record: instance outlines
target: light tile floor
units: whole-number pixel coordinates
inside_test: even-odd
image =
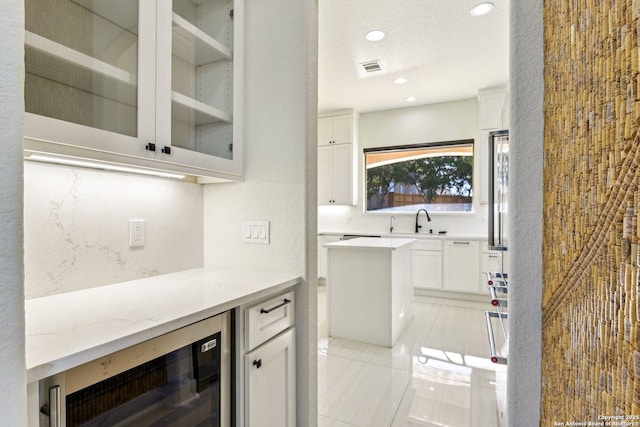
[[[492,307],[485,303],[416,296],[414,300],[414,317],[392,349],[328,336],[326,313],[326,287],[319,287],[318,399],[319,427],[415,427],[419,426],[438,427],[492,427],[500,425],[496,395],[496,375],[500,386],[506,377],[506,366],[490,363],[489,350],[484,312]],[[497,337],[501,338],[500,331],[496,330]]]

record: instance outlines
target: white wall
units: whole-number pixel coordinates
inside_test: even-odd
[[[317,326],[315,227],[315,201],[315,162],[317,90],[317,5],[314,0],[246,0],[245,47],[244,112],[245,182],[206,186],[204,193],[204,264],[243,270],[269,270],[293,272],[307,279],[299,289],[296,299],[296,338],[299,343],[308,342],[309,346],[300,346],[297,359],[298,385],[298,424],[312,426],[317,424],[316,358]],[[242,243],[242,220],[270,220],[271,237],[269,246]]]
[[[478,102],[475,98],[465,100],[359,114],[358,180],[358,206],[320,206],[318,210],[318,231],[385,233],[389,230],[390,214],[375,213],[364,214],[363,199],[364,166],[362,150],[366,148],[468,139],[476,139],[476,154],[474,158],[474,187],[479,190],[479,179],[483,178],[485,169],[480,167],[480,161],[478,135]],[[430,213],[432,221],[429,225],[435,232],[445,230],[452,234],[481,235],[486,228],[487,208],[479,203],[476,190],[473,213]],[[395,233],[410,233],[414,231],[415,213],[395,214]]]
[[[143,176],[26,162],[24,207],[25,223],[25,296],[29,299],[203,266],[203,191],[201,185]],[[129,219],[145,219],[145,245],[141,248],[129,248]]]
[[[0,63],[0,138],[2,149],[0,157],[0,326],[0,397],[0,419],[3,426],[26,426],[26,382],[25,359],[24,317],[23,258],[22,175],[22,118],[24,106],[23,97],[24,65],[23,32],[24,5],[23,1],[0,0]]]
[[[527,196],[514,198],[510,208],[510,271],[513,290],[509,292],[509,326],[508,403],[509,425],[513,427],[539,425],[541,385],[541,353],[542,249],[543,181],[544,99],[543,64],[544,60],[543,43],[543,0],[513,0],[511,4],[511,73],[510,77],[512,98],[511,113],[511,143],[512,165],[510,182],[513,193]]]
[[[244,114],[244,181],[239,183],[209,185],[205,187],[205,264],[230,268],[303,272],[305,267],[304,249],[306,174],[305,156],[309,139],[307,132],[307,77],[305,20],[297,15],[305,11],[300,7],[279,7],[284,4],[297,2],[290,0],[280,0],[269,6],[257,0],[246,2]],[[242,243],[242,223],[246,220],[270,220],[271,240],[269,245]],[[277,28],[288,28],[278,32]]]

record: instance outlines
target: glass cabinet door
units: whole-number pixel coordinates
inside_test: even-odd
[[[165,6],[169,11],[165,11],[159,3],[159,28],[170,21],[171,33],[166,32],[166,44],[171,46],[170,54],[163,52],[165,44],[159,38],[158,49],[159,63],[164,57],[170,65],[170,76],[158,76],[158,109],[170,108],[170,131],[158,130],[158,139],[170,134],[170,140],[160,144],[228,160],[234,159],[233,134],[233,21],[233,0],[173,0]],[[170,83],[170,93],[166,91],[165,81]],[[163,99],[167,99],[166,106],[162,105]],[[160,19],[163,12],[167,17]]]
[[[98,0],[26,0],[25,35],[25,112],[136,138],[139,134],[138,111],[138,83],[140,74],[138,68],[138,1],[128,0],[102,1]],[[29,129],[25,130],[29,137]]]
[[[57,158],[70,157],[180,172],[204,178],[238,181],[242,174],[242,148],[240,142],[241,127],[239,117],[240,104],[233,101],[241,98],[239,88],[242,78],[233,78],[242,70],[241,57],[234,61],[234,38],[241,41],[242,2],[237,0],[25,0],[25,158],[36,160],[33,154],[44,153]]]

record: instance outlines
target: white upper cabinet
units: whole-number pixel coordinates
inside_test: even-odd
[[[354,144],[355,128],[354,114],[341,114],[341,115],[322,117],[318,119],[318,145],[321,146],[333,144]]]
[[[25,146],[27,159],[33,153],[76,157],[178,172],[203,177],[237,180],[242,177],[241,100],[242,63],[241,42],[242,5],[240,0],[167,0],[95,2],[91,0],[26,0],[25,37]]]
[[[357,193],[356,189],[357,179],[355,172],[357,170],[356,161],[357,144],[355,115],[352,113],[318,118],[318,204],[323,205],[357,205]]]
[[[481,130],[498,130],[504,128],[504,111],[506,96],[506,92],[497,92],[499,93],[479,94],[479,121]]]

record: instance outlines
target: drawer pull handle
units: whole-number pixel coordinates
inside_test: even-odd
[[[263,313],[267,314],[290,303],[292,301],[290,300],[285,298],[283,302],[271,308],[267,309],[262,308],[259,313]]]
[[[470,242],[464,242],[458,241],[454,241],[453,244],[456,245],[470,245]]]

